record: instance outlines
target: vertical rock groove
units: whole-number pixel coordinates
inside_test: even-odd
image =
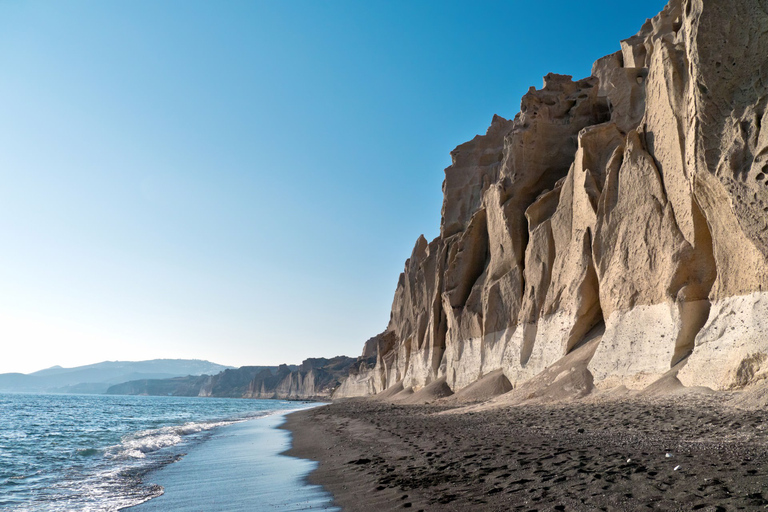
[[[379,342],[375,369],[353,376],[376,393],[396,384],[417,389],[443,377],[454,392],[499,369],[513,385],[522,384],[589,344],[585,381],[600,388],[618,385],[641,389],[687,358],[678,376],[682,383],[723,389],[745,384],[744,364],[757,376],[768,352],[768,194],[768,131],[762,130],[768,107],[768,14],[758,0],[671,0],[662,12],[645,23],[637,34],[621,41],[619,51],[595,61],[590,77],[575,81],[565,75],[547,74],[541,89],[532,88],[522,98],[520,111],[511,121],[495,115],[487,132],[451,151],[452,163],[445,171],[440,235],[430,243],[420,237],[397,285],[385,342]]]

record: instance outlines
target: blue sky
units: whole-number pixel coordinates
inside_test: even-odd
[[[232,365],[294,363],[311,356],[358,355],[365,340],[385,328],[397,279],[418,235],[434,238],[439,230],[443,169],[450,164],[449,150],[487,129],[493,114],[513,117],[526,90],[548,72],[588,76],[593,60],[619,49],[619,40],[633,35],[666,2],[438,1],[92,1],[0,1],[0,335],[4,349],[0,372],[27,372],[57,364],[71,366],[115,359],[198,358]]]

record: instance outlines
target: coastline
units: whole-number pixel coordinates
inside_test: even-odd
[[[768,411],[744,410],[725,404],[722,395],[689,395],[653,397],[596,398],[565,404],[463,409],[438,405],[404,405],[372,399],[355,399],[290,414],[282,427],[293,432],[293,446],[287,454],[320,462],[308,481],[325,487],[344,512],[412,509],[416,511],[521,510],[699,510],[764,509],[768,504]]]
[[[333,495],[333,503],[346,512],[367,511],[384,511],[411,508],[416,511],[426,509],[427,499],[417,490],[405,492],[397,486],[379,485],[377,472],[367,471],[374,464],[378,465],[382,455],[392,459],[406,459],[409,453],[402,449],[396,439],[376,427],[372,422],[347,417],[348,409],[343,405],[337,403],[287,414],[285,423],[279,428],[292,432],[292,446],[283,454],[317,462],[317,466],[307,477],[309,483],[322,486]],[[359,400],[344,402],[350,404]]]
[[[201,510],[221,512],[283,510],[287,511],[318,510],[339,511],[331,503],[331,496],[322,487],[306,483],[306,475],[318,465],[312,461],[281,455],[290,445],[290,433],[279,428],[290,410],[218,428],[211,438],[193,448],[179,460],[147,475],[143,479],[146,484],[162,486],[162,494],[143,503],[123,510],[133,512],[196,512]]]

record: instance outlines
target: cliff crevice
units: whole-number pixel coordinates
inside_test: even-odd
[[[768,275],[768,133],[762,129],[768,107],[768,16],[757,0],[671,0],[662,12],[645,23],[637,34],[621,42],[619,51],[595,61],[590,77],[575,81],[569,76],[548,74],[541,89],[531,88],[522,98],[520,111],[511,121],[495,115],[487,132],[451,151],[452,163],[445,171],[440,235],[430,243],[420,237],[397,285],[390,321],[377,346],[375,367],[348,377],[336,396],[373,395],[396,385],[417,390],[441,379],[456,393],[489,373],[500,371],[516,389],[540,375],[590,339],[581,382],[600,388],[616,386],[645,387],[685,360],[677,376],[684,385],[728,389],[749,384],[768,370],[768,298],[763,291]]]

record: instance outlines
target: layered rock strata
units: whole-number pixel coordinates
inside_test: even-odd
[[[339,356],[331,359],[321,358],[311,358],[303,361],[301,365],[259,366],[246,366],[234,369],[228,369],[215,375],[190,376],[167,379],[155,379],[131,381],[110,387],[106,393],[136,395],[221,397],[242,398],[281,399],[329,399],[349,373],[351,365],[355,364],[358,369],[357,360],[344,356]]]
[[[567,76],[547,74],[542,90],[530,89],[513,121],[495,116],[487,133],[455,148],[445,175],[440,235],[431,242],[419,237],[399,279],[387,331],[369,341],[357,367],[334,396],[371,395],[395,386],[417,390],[441,379],[456,393],[490,372],[501,370],[515,388],[534,377],[583,343],[588,332],[598,328],[603,334],[587,367],[596,386],[645,387],[675,366],[682,384],[725,389],[747,385],[768,373],[768,257],[768,131],[764,131],[768,91],[768,5],[757,0],[672,0],[660,14],[645,23],[638,34],[621,42],[621,51],[595,61],[591,77],[576,81]]]
[[[332,359],[320,358],[311,358],[303,361],[297,370],[291,371],[286,365],[282,365],[275,374],[269,374],[261,373],[250,380],[247,391],[242,394],[242,398],[281,399],[307,399],[330,398],[355,360],[345,356],[338,356]]]

